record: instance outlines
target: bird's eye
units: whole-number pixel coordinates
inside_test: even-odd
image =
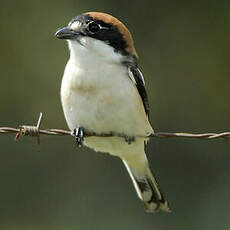
[[[92,33],[98,33],[100,30],[100,25],[98,25],[98,24],[94,22],[90,22],[87,27],[88,31]]]

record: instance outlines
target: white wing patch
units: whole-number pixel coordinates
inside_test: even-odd
[[[137,83],[131,70],[130,69],[129,67],[128,69],[128,74],[130,79],[132,80],[135,85],[137,85]]]
[[[128,70],[128,74],[130,78],[134,83],[136,86],[137,84],[137,83],[133,74],[131,70],[130,69],[129,67]],[[140,70],[138,68],[137,70],[138,72],[142,82],[143,82],[143,85],[145,85],[144,77],[143,76]]]
[[[140,76],[143,83],[145,86],[144,76],[143,78],[142,72],[138,69],[137,69],[139,73],[139,77]]]

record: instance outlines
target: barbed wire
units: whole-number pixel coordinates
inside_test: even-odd
[[[17,128],[9,127],[0,127],[0,134],[3,134],[16,133],[15,140],[18,140],[20,136],[33,136],[37,137],[37,142],[39,146],[40,144],[40,135],[53,135],[57,136],[70,135],[73,133],[71,131],[60,129],[40,129],[41,121],[42,117],[42,113],[41,112],[36,126],[28,125],[22,125]],[[134,137],[139,138],[184,138],[207,139],[230,138],[230,132],[214,133],[204,133],[196,134],[192,133],[176,132],[173,133],[169,132],[157,132],[148,136],[138,135]],[[119,134],[111,132],[109,133],[103,133],[99,134],[85,130],[84,131],[84,137],[96,136],[99,137],[117,137],[126,138],[127,136],[123,134]]]

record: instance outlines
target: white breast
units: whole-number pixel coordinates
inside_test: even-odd
[[[136,88],[136,87],[128,76],[126,67],[122,65],[118,59],[120,55],[114,53],[114,57],[107,58],[103,55],[102,57],[94,52],[90,52],[90,49],[78,45],[77,49],[71,50],[72,53],[64,73],[61,89],[61,98],[65,116],[69,127],[72,130],[79,126],[97,133],[107,133],[111,132],[120,133],[128,135],[145,135],[151,133],[152,129],[147,119],[141,99]],[[71,45],[69,49],[73,49]],[[110,54],[112,53],[110,49]]]

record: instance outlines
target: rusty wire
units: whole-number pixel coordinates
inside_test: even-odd
[[[41,112],[36,126],[22,125],[18,127],[20,128],[4,127],[0,127],[0,134],[16,133],[15,140],[18,140],[20,136],[33,136],[37,137],[38,147],[40,143],[40,135],[57,135],[55,136],[71,135],[71,131],[59,129],[40,129],[41,121],[42,117],[42,113]],[[157,132],[147,136],[138,135],[135,137],[140,138],[149,138],[147,137],[154,138],[187,138],[206,139],[230,138],[230,132],[214,133],[206,133],[196,134],[192,133],[176,132],[172,133],[168,132]],[[84,129],[84,136],[87,137],[93,136],[102,137],[115,137],[113,136],[125,138],[126,137],[124,134],[106,133],[98,134],[91,132],[85,131]]]
[[[37,136],[41,134],[46,135],[54,135],[58,136],[69,135],[71,134],[71,131],[60,129],[39,129],[38,133],[35,126],[28,126],[22,125],[24,126],[19,126],[19,128],[5,127],[0,127],[0,134],[15,133],[17,134],[17,140],[19,134],[23,136]],[[139,135],[136,137],[143,138],[149,137],[152,138],[173,138],[177,137],[186,138],[207,139],[228,138],[230,138],[230,132],[214,133],[203,133],[199,134],[189,133],[177,132],[173,133],[167,132],[156,132],[148,136],[143,136]],[[120,134],[109,133],[105,134],[99,134],[87,132],[83,132],[86,137],[92,136],[105,137],[111,137],[115,136],[120,137],[124,137],[124,135]]]

